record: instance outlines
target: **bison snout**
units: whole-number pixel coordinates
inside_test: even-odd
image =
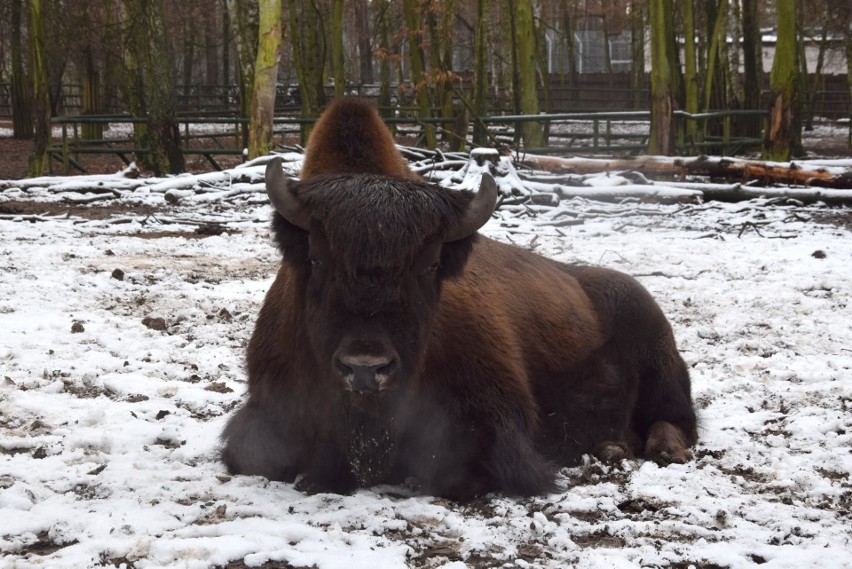
[[[346,389],[360,393],[369,393],[381,391],[386,388],[389,378],[395,367],[395,363],[392,357],[372,355],[353,355],[346,354],[338,356],[337,365],[343,377]]]

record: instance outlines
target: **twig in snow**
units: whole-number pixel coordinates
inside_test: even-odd
[[[83,195],[75,194],[63,197],[63,201],[67,203],[81,204],[82,203],[91,203],[99,201],[107,201],[123,197],[119,192],[114,192],[110,194],[107,193],[90,195]]]
[[[676,275],[672,275],[665,273],[661,271],[653,271],[649,273],[632,273],[632,276],[636,278],[649,277],[659,277],[672,279],[674,278],[678,278],[686,280],[696,280],[697,277],[693,276]]]
[[[761,233],[757,224],[750,221],[745,221],[742,225],[738,234],[738,238],[741,238],[744,233],[750,228],[754,230],[757,235],[761,237],[765,237]]]
[[[584,225],[584,220],[577,218],[571,218],[567,219],[562,219],[551,221],[542,222],[539,224],[550,226],[555,228],[562,227],[580,225]]]
[[[26,215],[22,214],[0,214],[0,220],[10,220],[14,222],[19,222],[28,221],[32,223],[52,221],[63,219],[67,219],[67,216],[49,216],[42,214],[30,214]]]

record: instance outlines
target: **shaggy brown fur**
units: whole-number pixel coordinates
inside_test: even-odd
[[[528,496],[554,490],[554,466],[576,464],[586,452],[612,461],[638,454],[663,463],[684,461],[697,436],[687,368],[678,353],[669,324],[651,296],[631,277],[608,269],[565,265],[475,234],[450,242],[443,239],[465,214],[473,196],[414,180],[373,109],[363,103],[348,100],[334,104],[319,122],[308,147],[307,179],[287,185],[312,216],[308,232],[276,214],[273,225],[284,260],[261,310],[248,350],[249,399],[225,429],[223,457],[230,471],[289,481],[302,474],[304,487],[345,492],[361,486],[418,478],[424,492],[463,500],[491,490]],[[370,389],[352,380],[365,377]]]
[[[361,173],[378,174],[413,179],[418,177],[409,169],[405,160],[396,148],[393,138],[375,110],[369,105],[355,99],[340,99],[333,102],[316,123],[306,148],[306,158],[300,176],[303,180],[325,174],[340,174]]]

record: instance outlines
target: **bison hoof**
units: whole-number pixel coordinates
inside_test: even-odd
[[[683,464],[689,460],[690,454],[684,442],[685,438],[681,430],[673,424],[664,421],[660,421],[652,425],[649,432],[645,449],[645,457],[662,466],[670,464]]]
[[[605,441],[595,447],[594,454],[598,459],[607,464],[614,464],[626,459],[632,458],[632,454],[626,444],[621,442]]]

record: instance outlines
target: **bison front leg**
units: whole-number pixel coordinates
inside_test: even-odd
[[[555,467],[544,459],[535,448],[529,433],[529,428],[520,423],[502,425],[496,432],[494,438],[486,465],[499,489],[507,494],[524,496],[548,493],[556,491],[555,476]]]
[[[286,443],[282,425],[260,406],[248,404],[230,419],[221,437],[224,444],[222,451],[222,458],[229,472],[233,474],[258,475],[273,480],[292,482],[298,472],[291,449]]]
[[[463,502],[488,492],[497,491],[512,495],[538,495],[555,490],[555,468],[535,450],[531,436],[532,426],[527,419],[523,409],[511,407],[518,402],[510,398],[499,398],[500,405],[490,405],[480,397],[440,398],[424,406],[422,397],[420,411],[411,423],[412,428],[400,446],[402,459],[408,472],[420,481],[424,492]]]

